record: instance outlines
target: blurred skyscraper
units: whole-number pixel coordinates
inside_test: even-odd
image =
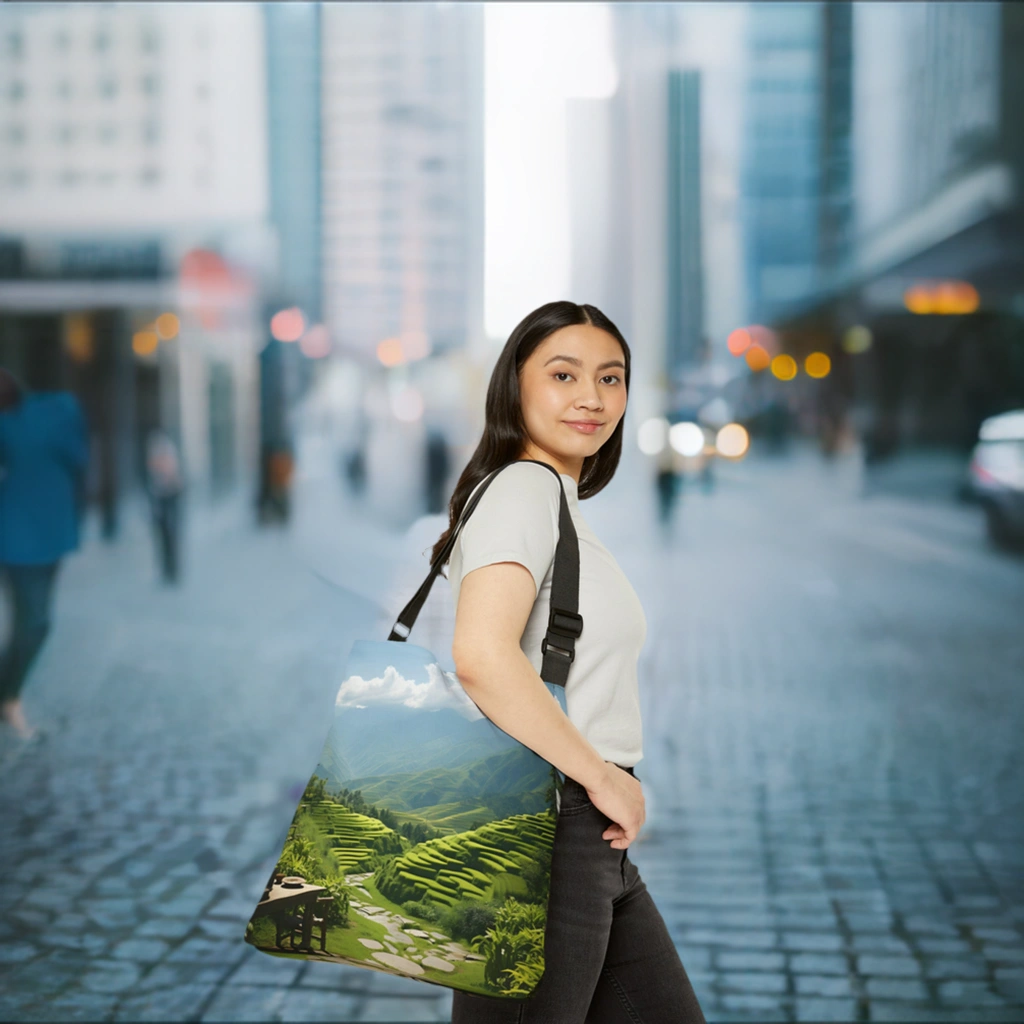
[[[481,4],[327,4],[323,9],[323,204],[325,316],[335,342],[345,354],[375,361],[378,344],[396,337],[408,359],[475,344],[483,333],[483,48]]]
[[[283,305],[299,305],[309,323],[319,322],[322,316],[321,169],[321,6],[314,3],[274,3],[262,4],[266,36],[270,219],[276,236],[276,280],[268,289],[268,300]]]
[[[747,25],[746,80],[741,215],[743,225],[747,292],[746,322],[769,321],[815,292],[819,267],[819,228],[822,205],[822,150],[825,78],[824,45],[827,3],[766,3],[749,4]]]
[[[668,286],[667,293],[667,344],[666,363],[670,380],[702,364],[704,351],[704,272],[702,252],[702,203],[701,172],[702,150],[701,123],[701,76],[698,70],[670,68],[667,75],[668,100],[666,113],[667,175],[667,196],[666,255]]]
[[[1024,9],[1013,3],[754,4],[750,9],[744,203],[751,320],[764,320],[783,330],[787,346],[799,360],[813,350],[828,354],[832,368],[825,381],[811,388],[801,376],[793,393],[813,395],[834,427],[854,408],[872,456],[894,452],[903,441],[970,444],[982,417],[1024,402],[1024,365],[1020,346],[1024,264],[1024,158],[1016,112],[1024,97]]]

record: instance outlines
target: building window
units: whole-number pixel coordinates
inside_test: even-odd
[[[151,27],[146,27],[141,34],[141,47],[143,52],[151,54],[156,53],[159,48],[159,37],[155,28]]]
[[[26,168],[12,168],[5,174],[5,180],[7,185],[13,188],[22,188],[27,187],[29,180],[29,174]]]
[[[7,141],[13,144],[20,144],[25,142],[26,136],[26,129],[24,124],[19,122],[9,124],[6,133]]]
[[[112,76],[106,76],[100,80],[98,87],[99,95],[106,99],[112,99],[117,95],[118,89],[118,81]]]
[[[72,84],[70,80],[66,78],[59,80],[55,90],[58,97],[66,101],[70,99],[73,91]]]
[[[159,141],[160,133],[160,129],[159,122],[153,118],[148,118],[142,122],[141,134],[143,142],[147,145],[154,145]]]
[[[66,168],[59,173],[58,178],[59,184],[64,187],[72,187],[78,184],[82,177],[82,173],[72,168]]]
[[[112,122],[102,122],[97,129],[97,134],[100,142],[107,145],[111,144],[116,140],[118,133],[118,129],[116,124]]]
[[[74,142],[77,133],[74,125],[69,122],[64,122],[56,126],[55,133],[58,141],[63,145],[69,145]]]
[[[98,52],[105,52],[110,48],[111,42],[111,37],[108,29],[100,29],[94,37],[93,41],[94,49]]]
[[[8,96],[12,102],[19,102],[26,96],[26,87],[24,82],[19,79],[13,79],[10,83],[8,91]]]
[[[160,168],[154,165],[147,165],[140,170],[139,179],[142,185],[149,187],[156,185],[160,178]]]
[[[62,52],[66,52],[70,48],[71,40],[70,33],[65,29],[60,29],[53,35],[53,44],[56,49]]]
[[[160,85],[159,78],[155,73],[149,73],[142,76],[140,80],[141,91],[147,95],[154,96],[158,94]]]

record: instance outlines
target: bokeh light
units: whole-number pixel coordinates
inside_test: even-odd
[[[861,325],[855,325],[848,328],[843,335],[841,344],[844,351],[850,354],[859,354],[867,351],[873,343],[873,334],[868,327]]]
[[[673,449],[683,456],[690,457],[698,455],[703,451],[705,444],[705,437],[703,429],[697,423],[686,421],[673,424],[669,430],[669,441]]]
[[[156,352],[159,343],[159,339],[155,330],[149,329],[135,332],[132,341],[132,348],[135,354],[142,357],[149,356]]]
[[[749,434],[742,425],[735,423],[724,425],[716,435],[715,445],[719,453],[723,456],[731,458],[739,458],[746,454],[749,447]]]
[[[644,421],[639,427],[637,435],[637,443],[641,453],[648,455],[655,455],[661,452],[667,443],[669,426],[667,418],[662,417],[653,417]]]
[[[746,351],[745,357],[748,367],[754,372],[760,372],[767,368],[770,364],[771,358],[767,350],[759,344],[754,344]]]
[[[798,371],[797,363],[793,357],[787,354],[779,354],[771,361],[771,372],[777,378],[785,381],[792,380],[796,375]]]
[[[91,320],[87,314],[76,313],[68,315],[65,322],[65,344],[71,359],[75,362],[81,364],[87,363],[93,358],[95,351],[95,341],[93,327]]]
[[[379,360],[384,366],[391,367],[400,365],[406,361],[405,356],[400,339],[396,337],[391,337],[380,342],[377,347],[377,355]]]
[[[804,364],[805,371],[811,378],[824,378],[829,374],[831,367],[831,360],[827,354],[820,352],[813,352],[806,357]]]
[[[299,342],[299,346],[302,353],[309,358],[318,359],[326,357],[331,352],[331,344],[328,330],[324,324],[315,324],[303,335]]]
[[[155,328],[158,335],[161,340],[170,340],[174,338],[178,335],[180,327],[180,322],[178,317],[173,313],[168,312],[158,316],[155,322]]]
[[[745,328],[738,328],[730,333],[727,340],[727,346],[730,353],[734,356],[741,356],[751,345],[753,340],[749,331]]]
[[[305,329],[305,319],[301,310],[297,307],[291,307],[280,311],[272,317],[270,327],[272,337],[281,342],[295,342],[301,338]]]

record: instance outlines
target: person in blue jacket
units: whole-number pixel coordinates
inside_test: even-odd
[[[66,392],[29,392],[11,372],[0,367],[0,569],[7,585],[12,612],[10,636],[0,656],[0,712],[5,723],[24,739],[33,739],[40,731],[26,722],[20,695],[25,680],[49,633],[53,590],[62,557],[79,546],[79,517],[88,452],[87,431],[80,405],[73,394]]]

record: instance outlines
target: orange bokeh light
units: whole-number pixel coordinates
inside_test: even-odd
[[[147,356],[154,353],[158,347],[159,341],[157,334],[154,330],[143,330],[135,333],[133,337],[132,344],[133,351],[138,355],[143,356]]]
[[[975,312],[980,304],[980,298],[976,288],[967,282],[959,281],[919,282],[904,292],[904,306],[909,312],[920,315],[934,314],[945,315],[967,314]]]
[[[162,340],[170,340],[177,336],[180,326],[179,319],[174,313],[165,313],[156,318],[155,325],[157,333]]]
[[[747,351],[745,357],[749,368],[755,372],[760,372],[767,368],[771,362],[771,358],[767,350],[762,346],[758,344],[753,344]]]

